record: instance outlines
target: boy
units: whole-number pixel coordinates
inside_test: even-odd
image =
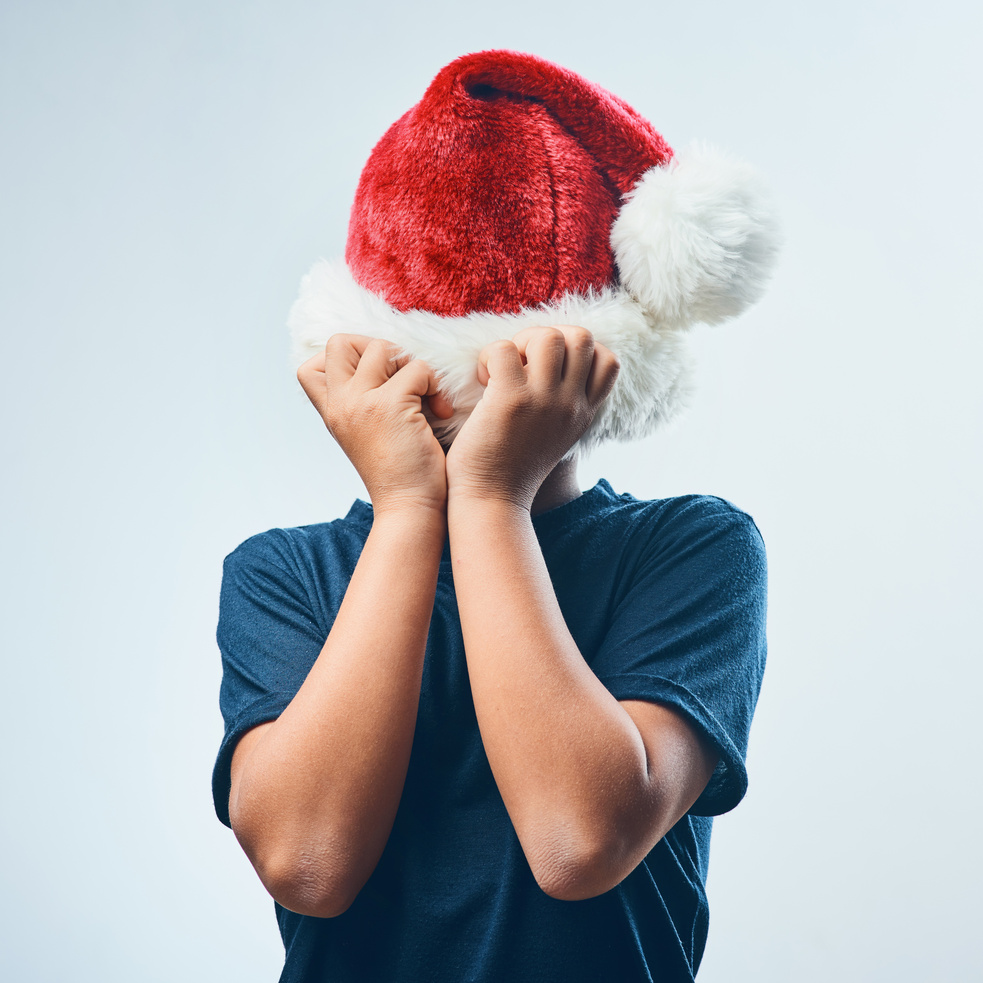
[[[575,480],[575,451],[607,437],[638,434],[669,415],[683,385],[682,325],[729,315],[752,299],[772,254],[760,216],[734,224],[734,201],[747,204],[747,185],[713,188],[696,209],[713,217],[700,229],[634,233],[640,207],[650,229],[654,193],[664,217],[666,192],[650,187],[672,173],[672,153],[648,123],[615,98],[556,66],[506,51],[461,58],[439,74],[421,102],[382,139],[362,176],[345,253],[353,283],[333,272],[309,279],[294,315],[295,333],[308,340],[340,319],[360,333],[336,333],[297,373],[306,393],[364,481],[370,498],[337,522],[255,536],[227,558],[219,629],[226,736],[215,771],[216,803],[275,900],[287,956],[283,980],[691,980],[707,937],[705,882],[711,815],[733,808],[746,789],[743,754],[764,660],[764,555],[754,523],[727,503],[701,496],[647,503],[614,494],[604,482],[581,496]]]

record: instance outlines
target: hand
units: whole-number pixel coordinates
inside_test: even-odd
[[[395,359],[395,348],[390,342],[358,335],[334,335],[328,340],[324,353],[305,362],[298,371],[298,379],[329,430],[361,476],[376,512],[420,506],[445,510],[447,492],[444,453],[423,413],[423,399],[427,399],[431,413],[442,420],[451,417],[453,410],[447,399],[439,394],[433,371],[422,360]]]
[[[603,399],[610,393],[619,372],[619,362],[613,352],[596,343],[585,328],[565,326],[524,329],[510,341],[498,341],[486,347],[479,356],[478,381],[486,387],[481,399],[455,439],[447,455],[447,476],[449,493],[500,499],[529,509],[542,482],[587,429]]]

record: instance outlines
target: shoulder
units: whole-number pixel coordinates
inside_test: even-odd
[[[617,494],[604,480],[584,496],[591,496],[591,508],[583,510],[589,526],[583,532],[617,541],[628,556],[662,557],[705,551],[755,559],[764,563],[765,549],[763,538],[755,521],[748,513],[726,499],[714,495],[694,494],[652,500],[640,499],[630,494]]]
[[[604,478],[578,499],[556,510],[556,518],[579,520],[612,522],[681,523],[731,522],[756,526],[749,514],[733,503],[721,497],[707,494],[691,494],[655,499],[639,498],[630,493],[616,492]],[[548,517],[553,518],[553,513],[546,513]]]
[[[371,526],[371,511],[365,503],[357,502],[345,517],[327,522],[294,527],[276,527],[249,537],[224,558],[224,567],[226,575],[253,570],[276,569],[297,574],[336,560],[340,561],[353,553],[357,559]]]
[[[639,511],[639,522],[648,526],[664,542],[693,548],[714,546],[718,549],[732,550],[764,557],[765,549],[763,538],[755,521],[747,512],[723,498],[707,495],[687,495],[651,502],[642,503],[647,507]]]
[[[762,538],[755,522],[749,514],[733,503],[718,496],[702,494],[689,494],[660,499],[642,500],[629,495],[619,495],[619,503],[629,521],[641,525],[656,527],[661,531],[685,532],[692,529],[744,529],[760,542]]]
[[[655,566],[666,572],[684,573],[692,581],[698,581],[705,589],[713,583],[730,594],[737,590],[757,594],[765,591],[767,579],[767,560],[764,542],[756,523],[748,513],[723,498],[706,495],[686,495],[648,503],[636,514],[632,540],[636,546],[640,563]]]
[[[241,658],[243,645],[265,652],[270,639],[283,637],[292,630],[301,634],[304,645],[322,643],[342,601],[371,525],[351,520],[351,513],[344,519],[300,527],[271,529],[248,538],[225,558],[220,593],[218,635],[223,653],[234,650]]]

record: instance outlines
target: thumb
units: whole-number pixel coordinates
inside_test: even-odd
[[[442,391],[438,391],[428,397],[428,402],[430,409],[437,418],[443,420],[450,419],[454,413],[454,408],[449,398]]]

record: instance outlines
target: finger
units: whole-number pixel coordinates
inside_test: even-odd
[[[522,356],[514,341],[500,340],[485,346],[479,354],[478,365],[478,382],[486,387],[492,377],[507,385],[520,386],[525,380],[525,376]]]
[[[525,328],[512,339],[529,369],[528,374],[532,380],[550,385],[558,383],[562,377],[565,357],[566,341],[562,330],[555,327],[536,327]]]
[[[355,372],[366,348],[373,339],[363,335],[347,334],[334,334],[328,340],[325,347],[325,383],[330,390],[334,390],[350,380]]]
[[[325,352],[321,351],[303,363],[297,370],[297,378],[307,396],[315,406],[320,410],[326,392],[325,379]]]
[[[436,396],[438,392],[438,381],[435,374],[428,364],[421,359],[413,359],[399,368],[385,384],[385,388],[412,395],[422,398]]]
[[[433,383],[428,383],[428,391],[421,397],[427,399],[429,408],[434,416],[442,420],[450,419],[455,411],[450,398],[443,392],[438,389],[435,392],[433,386],[440,383],[427,365],[433,379]],[[407,353],[393,355],[393,362],[397,371],[403,369],[415,359]]]
[[[306,380],[323,376],[325,368],[325,351],[320,351],[300,365],[297,371],[298,380],[304,385]]]
[[[454,414],[454,408],[448,396],[440,390],[429,397],[428,402],[429,407],[434,416],[442,420],[450,419]]]
[[[585,391],[594,358],[595,342],[592,333],[583,326],[556,326],[563,333],[565,344],[565,355],[562,378],[564,382],[581,392]]]
[[[620,369],[620,362],[617,356],[609,349],[602,345],[595,343],[593,359],[587,379],[586,390],[588,400],[592,406],[597,406],[609,395],[617,379]]]
[[[364,348],[353,376],[353,380],[357,389],[363,391],[377,388],[396,373],[399,366],[396,358],[397,350],[393,343],[380,339],[371,339]]]

